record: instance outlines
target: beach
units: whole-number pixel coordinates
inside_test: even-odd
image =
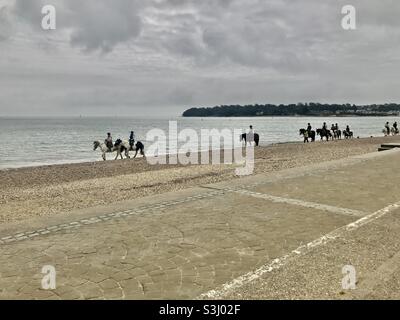
[[[0,174],[0,183],[3,187],[0,191],[0,223],[18,222],[32,218],[50,216],[103,205],[108,205],[125,201],[206,184],[232,180],[240,178],[234,174],[235,165],[150,165],[144,158],[113,161],[82,163],[2,170]],[[396,137],[368,138],[304,144],[300,143],[287,143],[255,148],[255,174],[272,172],[297,167],[374,152],[383,143],[396,141]]]

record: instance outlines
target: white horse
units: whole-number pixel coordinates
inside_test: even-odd
[[[112,153],[116,151],[118,153],[117,154],[115,158],[116,161],[119,155],[123,160],[122,152],[126,152],[125,153],[126,158],[130,158],[129,153],[130,146],[128,141],[124,141],[120,144],[118,146],[114,146],[111,150],[111,152],[105,143],[106,142],[101,143],[98,141],[94,141],[93,146],[94,144],[94,151],[95,151],[99,148],[101,151],[103,160],[106,161],[106,153]]]

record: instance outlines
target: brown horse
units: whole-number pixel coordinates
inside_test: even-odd
[[[328,130],[323,128],[321,129],[317,129],[316,132],[321,138],[322,141],[324,137],[325,137],[328,142],[331,137],[333,140],[333,136],[329,129]]]

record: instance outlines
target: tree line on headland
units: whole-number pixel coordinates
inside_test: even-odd
[[[224,105],[212,107],[196,108],[191,108],[183,112],[183,117],[251,117],[274,116],[400,116],[400,104],[391,103],[383,104],[362,105],[346,104],[332,104],[310,103],[298,103],[296,104],[283,104],[277,105],[273,104],[237,105]]]

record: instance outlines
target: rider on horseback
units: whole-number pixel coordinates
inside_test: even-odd
[[[121,139],[117,139],[115,142],[114,146],[117,147],[122,144],[122,140]]]
[[[134,146],[135,140],[135,136],[134,131],[131,131],[129,140],[129,144],[131,148],[132,151]]]
[[[312,127],[310,123],[308,123],[307,129],[308,135],[311,135]]]
[[[250,125],[250,129],[247,135],[247,140],[250,144],[250,146],[253,141],[254,143],[254,132],[253,127],[254,126]]]
[[[105,143],[110,153],[112,150],[114,145],[113,144],[113,140],[111,134],[112,133],[107,133],[107,138],[105,139]]]
[[[390,135],[390,127],[389,122],[386,122],[385,126],[386,132],[387,130],[387,135]]]

